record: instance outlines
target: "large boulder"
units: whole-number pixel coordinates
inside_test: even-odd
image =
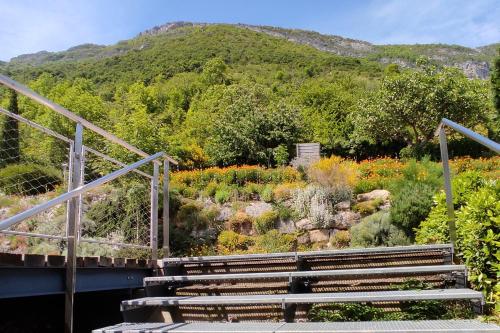
[[[310,220],[306,218],[300,220],[295,223],[296,228],[300,230],[310,230],[315,229],[315,227],[314,223]]]
[[[370,192],[359,194],[357,196],[357,201],[360,202],[378,199],[380,199],[384,202],[388,201],[390,197],[390,192],[386,190],[378,189]]]
[[[265,202],[259,201],[255,202],[253,202],[248,205],[245,209],[245,213],[252,217],[258,217],[262,215],[264,213],[273,210],[273,206],[270,204]]]
[[[302,234],[297,237],[297,240],[298,244],[308,244],[310,243],[310,239],[309,234],[307,231],[306,233]]]
[[[279,219],[278,223],[277,224],[277,229],[278,229],[280,233],[289,234],[289,233],[293,233],[296,231],[296,227],[294,221],[290,219],[285,220]]]
[[[345,230],[350,228],[361,221],[361,214],[360,214],[356,212],[348,211],[344,211],[342,212],[338,212],[338,213],[334,215],[333,220],[334,221],[333,226],[337,229]]]
[[[315,229],[317,230],[313,230],[309,231],[309,234],[310,242],[314,243],[321,242],[328,242],[330,237],[330,231],[327,229]]]
[[[349,211],[351,207],[351,203],[350,200],[345,200],[347,201],[343,201],[336,204],[334,206],[335,211],[340,212],[342,212]]]
[[[232,208],[228,206],[223,206],[220,210],[218,215],[215,219],[219,222],[228,221],[230,218],[234,213]]]

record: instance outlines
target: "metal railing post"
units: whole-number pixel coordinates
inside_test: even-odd
[[[169,161],[164,159],[163,178],[163,220],[163,243],[164,257],[166,258],[170,256],[169,235],[169,227],[170,223],[169,218]]]
[[[439,130],[439,137],[441,157],[443,168],[444,183],[446,198],[448,220],[449,232],[450,239],[451,243],[455,246],[456,238],[456,230],[454,210],[452,193],[451,182],[451,174],[449,164],[447,141],[446,133],[443,125]]]
[[[158,194],[159,172],[159,167],[157,163],[153,163],[153,177],[151,180],[151,213],[150,236],[150,244],[152,252],[152,260],[158,260]]]
[[[74,197],[70,200],[67,224],[67,254],[66,273],[65,310],[65,333],[73,333],[73,319],[74,297],[76,273],[76,260],[77,238],[77,226],[79,225],[80,209],[80,201],[78,197]],[[73,190],[78,187],[81,179],[81,165],[83,141],[83,127],[81,123],[77,123],[76,127],[71,166],[71,189]]]

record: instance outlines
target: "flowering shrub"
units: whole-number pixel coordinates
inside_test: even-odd
[[[358,179],[358,175],[357,164],[352,161],[346,160],[337,156],[332,156],[328,158],[321,159],[310,166],[307,172],[310,181],[312,181],[326,187],[334,188],[338,186],[351,186],[355,185]]]

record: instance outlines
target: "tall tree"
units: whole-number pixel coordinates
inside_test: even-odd
[[[491,76],[491,80],[493,93],[494,103],[496,109],[500,114],[500,48],[499,46],[498,53],[499,53],[494,62],[494,67],[493,72]]]
[[[3,167],[8,164],[14,163],[18,163],[20,160],[20,142],[19,127],[18,122],[16,119],[7,116],[4,122],[0,144],[0,167]],[[18,105],[17,94],[14,90],[10,90],[8,110],[15,114],[19,114]]]
[[[442,118],[446,118],[472,128],[479,124],[487,125],[491,121],[488,103],[489,96],[487,86],[479,80],[468,80],[464,74],[455,69],[449,68],[439,69],[424,63],[417,71],[405,71],[398,75],[394,74],[385,78],[379,90],[368,98],[362,101],[356,119],[356,135],[368,138],[374,141],[382,142],[394,139],[400,139],[406,141],[409,146],[418,148],[424,146],[433,139],[435,130]]]

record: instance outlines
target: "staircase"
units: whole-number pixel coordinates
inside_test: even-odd
[[[325,306],[337,303],[360,303],[375,306],[384,311],[398,311],[405,302],[434,300],[459,302],[469,304],[477,314],[482,311],[483,297],[481,293],[467,288],[466,267],[453,264],[453,249],[451,245],[426,245],[397,247],[304,252],[175,258],[163,259],[162,275],[144,279],[145,297],[121,302],[121,307],[125,323],[96,330],[93,332],[193,332],[407,332],[500,332],[500,327],[471,320],[380,321],[360,322],[307,322],[308,313],[313,305]],[[418,290],[404,290],[400,287],[410,279],[425,282],[432,289]]]

